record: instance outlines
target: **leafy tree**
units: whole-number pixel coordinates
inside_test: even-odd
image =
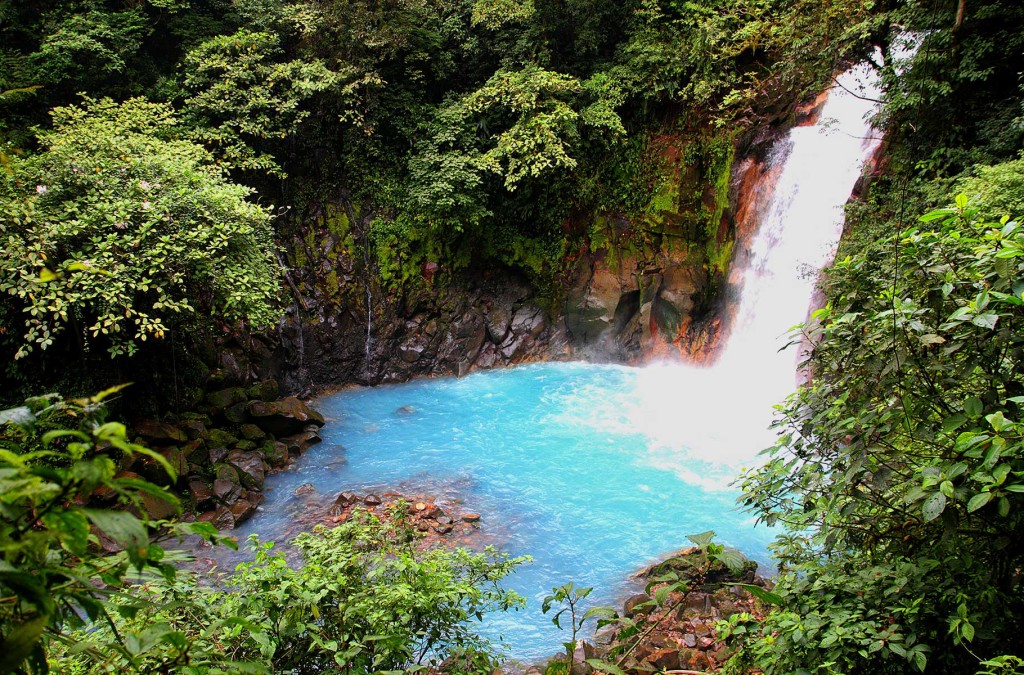
[[[24,317],[24,339],[17,356],[48,347],[68,328],[98,341],[111,355],[134,354],[145,340],[163,338],[167,331],[190,321],[207,321],[216,316],[267,327],[277,319],[278,272],[272,249],[268,210],[246,201],[252,190],[229,182],[204,148],[175,137],[179,125],[169,106],[132,99],[121,104],[87,99],[83,105],[53,110],[54,129],[39,134],[44,152],[10,160],[11,175],[0,182],[0,230],[5,242],[0,257],[1,287]]]
[[[804,330],[815,347],[809,364],[816,378],[788,401],[778,422],[780,441],[768,452],[769,462],[744,477],[745,502],[768,523],[786,526],[776,545],[782,568],[776,589],[782,604],[747,643],[746,657],[768,674],[818,666],[818,672],[904,672],[908,667],[966,673],[979,662],[1019,648],[1022,588],[1019,570],[1024,559],[1024,425],[1020,420],[1024,389],[1022,351],[1024,230],[1018,222],[969,203],[962,194],[954,207],[930,211],[915,225],[866,247],[837,264],[830,273],[831,301]]]
[[[193,128],[191,136],[208,148],[229,167],[250,171],[261,171],[283,175],[278,161],[264,149],[271,139],[284,139],[295,133],[299,123],[310,114],[300,106],[309,98],[338,84],[340,76],[318,61],[293,60],[282,62],[278,39],[272,34],[241,29],[234,34],[215,37],[189,52],[183,60],[184,88],[188,95],[184,102],[185,117]]]

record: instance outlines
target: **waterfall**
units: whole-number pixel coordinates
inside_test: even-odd
[[[648,366],[640,377],[632,423],[652,437],[651,461],[674,469],[686,479],[711,485],[745,463],[749,464],[757,452],[773,442],[768,426],[775,406],[796,388],[798,349],[782,350],[791,328],[807,319],[820,272],[833,258],[844,225],[844,208],[861,174],[863,164],[879,147],[880,135],[868,122],[879,96],[875,72],[864,63],[842,74],[828,93],[818,119],[811,125],[792,128],[771,152],[767,174],[774,180],[774,188],[768,188],[756,231],[738,242],[730,279],[737,297],[734,304],[728,333],[712,366],[661,363]],[[684,442],[680,441],[679,416],[691,421]]]

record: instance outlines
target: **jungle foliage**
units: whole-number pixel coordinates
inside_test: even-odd
[[[294,543],[302,565],[254,539],[255,560],[242,565],[219,588],[206,585],[181,565],[189,556],[165,547],[191,535],[234,546],[208,523],[155,519],[149,513],[179,508],[176,496],[124,469],[142,459],[175,477],[173,469],[160,454],[127,440],[124,424],[105,420],[104,402],[116,389],[84,400],[65,400],[52,396],[34,398],[16,408],[0,411],[0,673],[102,673],[423,672],[447,658],[451,672],[490,672],[501,650],[475,634],[474,625],[485,613],[519,608],[523,599],[498,585],[523,560],[488,550],[479,553],[442,548],[420,551],[420,535],[404,518],[404,503],[385,521],[364,513],[338,527],[300,535]]]

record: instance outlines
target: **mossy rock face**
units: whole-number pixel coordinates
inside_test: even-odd
[[[258,447],[256,443],[252,441],[248,440],[240,440],[235,444],[237,449],[244,450],[253,450]]]
[[[233,424],[241,424],[247,421],[247,403],[243,401],[230,406],[222,411],[223,417],[229,422]]]
[[[266,438],[267,434],[257,426],[253,424],[242,424],[239,429],[240,435],[246,440],[258,442]]]
[[[267,401],[277,399],[280,395],[280,388],[277,380],[271,378],[258,383],[248,388],[246,392],[249,399]]]
[[[228,448],[235,447],[239,439],[228,431],[216,428],[208,431],[206,438],[208,447],[215,448]]]
[[[245,402],[249,399],[246,390],[241,387],[231,387],[207,394],[206,399],[207,403],[213,408],[219,411],[224,410],[236,404]]]
[[[284,465],[288,459],[289,455],[289,450],[286,444],[278,441],[267,441],[261,446],[260,451],[264,456],[267,463],[273,467],[278,467]]]
[[[238,470],[230,464],[224,463],[217,463],[214,468],[214,476],[216,480],[224,480],[236,485],[241,485],[241,480]]]

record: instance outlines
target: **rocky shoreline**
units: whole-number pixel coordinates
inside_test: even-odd
[[[194,410],[165,418],[137,420],[131,427],[135,441],[156,450],[174,469],[176,477],[172,480],[159,462],[151,458],[144,458],[122,471],[123,476],[139,475],[178,494],[181,498],[184,517],[209,522],[220,530],[229,530],[251,517],[263,500],[263,488],[267,475],[284,469],[300,455],[322,440],[318,430],[326,423],[322,415],[294,396],[280,397],[276,380],[268,379],[249,387],[236,386],[210,392]],[[145,498],[143,506],[151,517],[159,519],[174,517],[174,506],[155,498]]]

